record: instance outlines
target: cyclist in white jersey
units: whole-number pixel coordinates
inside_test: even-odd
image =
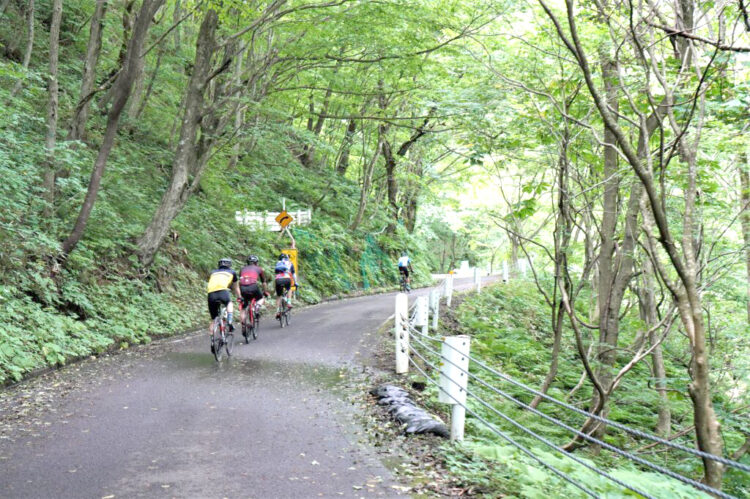
[[[398,261],[399,272],[404,275],[407,284],[411,283],[410,282],[410,272],[414,272],[411,265],[411,260],[408,255],[406,251],[404,251]]]

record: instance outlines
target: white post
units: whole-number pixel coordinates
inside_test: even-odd
[[[426,296],[421,296],[416,299],[416,311],[414,323],[415,328],[421,329],[422,334],[427,334],[428,318],[428,311],[429,305]]]
[[[441,350],[441,356],[443,360],[440,365],[440,382],[439,401],[453,405],[451,416],[451,440],[464,440],[465,408],[467,393],[468,378],[467,374],[469,366],[470,337],[466,335],[445,337]]]
[[[402,374],[407,373],[409,369],[409,354],[408,305],[408,296],[404,293],[398,293],[396,296],[394,318],[394,330],[396,354],[396,374]]]
[[[507,283],[509,279],[508,263],[506,259],[504,262],[503,260],[503,268],[502,270],[503,282]]]
[[[446,279],[446,303],[449,308],[451,306],[453,289],[453,279],[454,275],[450,273]]]
[[[474,278],[474,282],[476,289],[478,295],[481,291],[481,274],[478,267],[475,267]]]
[[[432,329],[437,330],[438,326],[439,312],[440,296],[438,290],[434,289],[430,291],[430,300],[432,315]]]

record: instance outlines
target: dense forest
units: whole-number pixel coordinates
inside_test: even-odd
[[[240,261],[255,252],[265,265],[289,242],[279,235],[236,223],[236,211],[251,210],[312,209],[313,223],[291,229],[300,249],[303,300],[311,302],[357,289],[393,286],[396,256],[408,249],[421,282],[466,260],[494,269],[508,260],[512,280],[525,274],[534,287],[518,291],[547,316],[538,338],[545,354],[529,357],[540,391],[578,397],[581,407],[687,442],[708,453],[746,460],[750,445],[749,405],[750,295],[750,14],[744,0],[639,2],[594,1],[346,0],[0,0],[0,319],[0,381],[18,380],[33,370],[183,330],[206,318],[203,290],[206,274],[222,255]],[[712,487],[748,491],[716,462],[706,459],[700,469],[687,470]],[[504,299],[479,305],[499,345],[508,331],[499,314]],[[632,412],[616,410],[621,403],[641,403],[654,416],[634,421]],[[588,419],[580,429],[604,439],[608,428]],[[634,402],[633,385],[649,396]],[[578,371],[570,387],[571,362]],[[567,449],[585,446],[574,439]]]

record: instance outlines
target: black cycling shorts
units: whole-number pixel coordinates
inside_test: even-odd
[[[248,285],[240,286],[240,289],[243,301],[246,306],[250,304],[254,298],[257,302],[263,298],[263,294],[258,284],[257,283]]]
[[[228,305],[231,300],[230,294],[228,288],[223,290],[215,291],[208,294],[208,307],[210,315],[212,320],[216,318],[218,315],[221,304]]]
[[[290,278],[281,278],[275,280],[275,288],[277,296],[280,297],[291,289],[291,282],[292,282]]]
[[[409,271],[407,267],[399,267],[399,271],[407,278],[409,277]]]

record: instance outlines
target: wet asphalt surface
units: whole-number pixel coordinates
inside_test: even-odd
[[[352,388],[351,379],[365,371],[378,340],[375,333],[394,311],[394,293],[333,302],[293,311],[290,327],[281,328],[268,311],[262,319],[258,339],[247,345],[236,341],[232,357],[217,364],[209,350],[207,333],[202,332],[165,340],[121,354],[88,360],[0,391],[0,498],[220,497],[289,498],[340,497],[395,497],[404,492],[365,437],[357,410],[367,396],[363,386]],[[456,282],[458,288],[470,285],[466,278]],[[412,298],[427,291],[412,292]]]

